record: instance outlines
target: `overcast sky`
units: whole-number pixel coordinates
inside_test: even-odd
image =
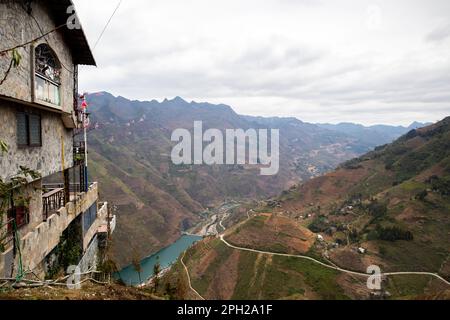
[[[189,101],[229,104],[240,114],[268,116],[293,116],[308,122],[356,122],[366,124],[408,124],[414,121],[436,121],[450,115],[450,0],[333,1],[293,0],[124,0],[94,53],[99,68],[82,68],[79,87],[87,92],[106,91],[132,99],[145,100],[170,98],[180,96]],[[75,0],[77,11],[90,43],[94,44],[118,2],[109,0]]]

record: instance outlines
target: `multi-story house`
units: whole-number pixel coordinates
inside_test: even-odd
[[[84,270],[95,267],[99,249],[104,243],[104,238],[114,227],[115,221],[110,220],[107,203],[99,203],[98,183],[87,183],[84,161],[84,144],[74,143],[84,124],[84,117],[78,101],[78,65],[95,65],[95,61],[83,30],[77,23],[69,25],[75,18],[71,0],[2,0],[0,4],[0,142],[7,146],[7,151],[0,152],[0,177],[3,183],[7,183],[25,167],[40,174],[37,179],[29,179],[28,184],[1,196],[2,209],[0,213],[0,278],[22,277],[28,273],[32,273],[42,278],[70,265],[79,265]]]

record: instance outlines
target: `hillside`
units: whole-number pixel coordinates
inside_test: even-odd
[[[122,266],[130,263],[133,255],[143,257],[176,240],[182,231],[187,230],[199,221],[201,213],[209,207],[214,207],[226,199],[264,198],[276,195],[283,190],[311,177],[333,169],[340,163],[368,149],[353,138],[292,119],[287,120],[279,119],[273,123],[273,128],[281,128],[281,170],[277,176],[261,177],[257,167],[241,166],[174,166],[169,158],[173,144],[170,140],[171,133],[178,128],[192,129],[195,120],[203,120],[205,128],[231,129],[236,128],[261,128],[261,124],[251,122],[238,115],[228,106],[203,103],[189,103],[180,98],[161,102],[153,101],[146,102],[132,101],[105,93],[88,95],[92,123],[96,129],[89,132],[90,150],[90,172],[92,179],[102,182],[102,197],[116,206],[119,222],[114,241],[116,261]]]
[[[210,238],[196,245],[188,251],[184,260],[190,273],[193,287],[206,298],[274,299],[366,299],[371,296],[365,284],[366,278],[341,272],[305,259],[260,253],[267,252],[308,256],[330,266],[337,266],[346,270],[365,273],[369,265],[379,265],[383,272],[429,272],[450,280],[450,117],[436,124],[421,129],[413,130],[393,143],[378,148],[374,151],[346,163],[335,171],[307,182],[282,194],[280,197],[250,211],[250,217],[231,228],[225,234],[226,243],[216,238]],[[450,287],[434,276],[408,274],[387,277],[383,283],[383,289],[386,297],[395,299],[429,298],[445,299],[449,294]],[[170,281],[181,276],[183,270],[177,264],[165,281]],[[251,252],[238,248],[245,248],[259,251]],[[365,252],[358,252],[360,247]]]
[[[47,286],[31,288],[19,288],[21,289],[4,288],[0,293],[0,299],[4,301],[15,301],[70,301],[121,301],[125,300],[138,301],[162,300],[163,298],[154,295],[151,289],[145,288],[124,287],[123,285],[115,284],[104,285],[87,282],[82,285],[81,290],[77,290],[69,289],[63,286],[51,287],[53,286]]]
[[[380,263],[384,270],[407,269],[413,271],[441,272],[446,277],[450,276],[449,254],[450,210],[449,186],[450,176],[450,117],[437,124],[410,132],[392,144],[381,147],[362,157],[348,162],[336,171],[305,183],[297,189],[283,196],[282,210],[293,219],[310,215],[306,222],[314,232],[323,232],[331,242],[339,242],[347,245],[331,252],[330,256],[335,262],[360,270],[364,269],[363,259],[350,247],[363,246],[371,252],[371,257]]]

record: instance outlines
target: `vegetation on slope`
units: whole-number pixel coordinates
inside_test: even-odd
[[[197,221],[199,216],[206,208],[215,206],[227,199],[262,199],[274,195],[296,183],[332,169],[340,163],[358,154],[360,149],[368,150],[368,146],[362,145],[352,137],[304,123],[295,119],[271,119],[270,128],[281,129],[280,149],[282,166],[279,175],[271,177],[260,176],[258,167],[240,166],[174,166],[169,158],[173,144],[170,140],[172,132],[180,127],[192,130],[194,122],[202,120],[205,128],[231,129],[267,128],[267,124],[262,124],[238,115],[228,106],[186,102],[180,98],[160,103],[156,101],[144,102],[132,101],[105,93],[88,95],[92,122],[99,125],[89,134],[91,177],[101,183],[103,198],[116,206],[119,221],[115,235],[115,250],[119,266],[131,263],[130,247],[145,256],[168,244]]]
[[[287,233],[277,224],[267,222],[275,218],[291,223],[294,228],[307,227],[321,235],[306,254],[350,270],[366,272],[369,265],[379,265],[383,272],[432,272],[450,280],[449,238],[450,226],[450,198],[448,192],[450,173],[450,118],[429,127],[412,131],[391,145],[384,146],[362,157],[346,163],[336,171],[309,181],[284,193],[276,200],[267,202],[265,206],[255,209],[256,217],[233,228],[226,237],[227,241],[240,247],[277,252],[293,252],[289,245],[297,239],[295,233]],[[190,271],[193,285],[205,298],[272,299],[363,299],[371,297],[364,280],[322,267],[318,264],[304,260],[236,250],[228,247],[218,239],[207,239],[189,250],[185,261]],[[423,275],[401,275],[387,278],[382,287],[391,299],[407,299],[418,298],[431,299],[448,297],[448,288],[442,281]]]

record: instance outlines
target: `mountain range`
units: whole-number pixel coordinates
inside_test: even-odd
[[[94,130],[89,132],[90,150],[90,175],[102,183],[103,197],[117,208],[118,228],[115,234],[113,250],[119,266],[128,265],[133,258],[144,257],[176,240],[182,232],[191,228],[206,216],[209,208],[214,208],[225,200],[262,199],[279,195],[283,190],[287,190],[303,182],[333,170],[341,163],[365,153],[380,145],[387,143],[407,132],[411,128],[395,127],[364,127],[356,125],[317,125],[303,122],[295,118],[264,118],[237,115],[230,106],[205,103],[188,102],[179,97],[172,100],[156,101],[134,101],[121,97],[116,97],[106,92],[90,94],[87,98]],[[257,166],[207,166],[173,165],[169,157],[174,144],[170,139],[172,132],[179,127],[193,131],[194,121],[203,121],[204,128],[231,129],[280,129],[280,171],[277,176],[261,177]]]

